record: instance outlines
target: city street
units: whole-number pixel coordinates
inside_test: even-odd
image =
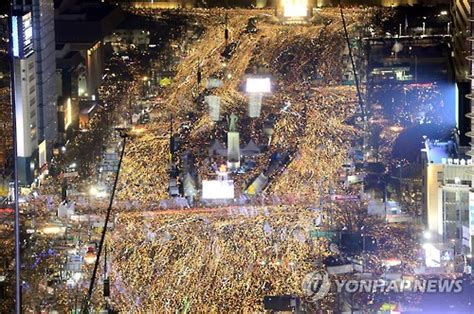
[[[376,280],[388,286],[397,280],[412,283],[435,277],[441,280],[463,280],[465,291],[471,291],[469,244],[469,209],[458,208],[448,215],[442,207],[434,214],[432,199],[458,207],[460,196],[427,196],[428,191],[463,188],[462,202],[469,202],[467,177],[445,170],[448,165],[467,166],[463,149],[459,149],[458,113],[453,100],[455,95],[448,61],[448,12],[433,9],[435,16],[412,16],[398,8],[378,6],[317,6],[304,1],[284,1],[274,7],[219,7],[146,3],[97,6],[95,13],[81,3],[67,9],[57,7],[65,17],[56,19],[60,25],[80,13],[98,23],[101,38],[80,51],[67,51],[69,43],[58,44],[56,53],[64,96],[58,104],[60,139],[48,153],[40,151],[50,142],[45,140],[34,153],[44,162],[26,158],[26,171],[35,175],[30,184],[22,184],[17,202],[21,224],[21,304],[24,313],[98,313],[102,311],[136,313],[264,312],[289,311],[300,313],[328,312],[361,313],[429,308],[431,299],[423,293],[383,292],[360,289],[338,292],[333,284],[342,280]],[[12,183],[4,169],[5,205],[0,207],[0,244],[6,253],[0,260],[0,296],[12,301],[14,273],[13,209]],[[450,294],[446,306],[469,310],[471,298]],[[430,148],[441,150],[443,144],[450,153],[434,163]],[[113,27],[100,22],[110,17],[121,18]],[[431,76],[425,73],[435,64],[445,64]],[[11,310],[12,302],[6,302],[0,312]],[[411,23],[422,21],[422,27],[408,26],[408,15]],[[443,251],[434,246],[444,240]],[[0,145],[9,146],[6,137]],[[6,114],[0,122],[8,123]]]

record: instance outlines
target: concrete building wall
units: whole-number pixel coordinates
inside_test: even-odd
[[[36,82],[35,55],[33,54],[24,59],[14,59],[14,79],[16,122],[16,138],[19,169],[19,179],[22,184],[28,184],[32,182],[36,159],[35,155],[38,147],[37,128],[37,121]]]
[[[33,54],[25,59],[18,59],[14,61],[15,81],[15,100],[17,119],[17,134],[18,156],[23,157],[29,157],[37,147],[38,140],[37,137],[37,120],[36,97],[35,55]]]
[[[86,55],[85,58],[86,62],[87,80],[87,86],[88,96],[97,95],[97,90],[101,83],[104,70],[104,59],[103,46],[101,40],[93,46],[85,51]]]
[[[461,245],[463,236],[463,229],[469,228],[470,222],[470,215],[469,211],[470,205],[469,194],[472,184],[470,170],[472,166],[463,160],[462,164],[436,163],[431,163],[426,165],[424,176],[424,191],[426,218],[426,225],[428,230],[433,234],[437,234],[442,241],[446,243],[453,240]]]
[[[426,203],[427,223],[428,230],[434,233],[438,233],[443,228],[440,224],[439,217],[441,217],[441,205],[440,176],[442,176],[443,168],[443,164],[428,164],[426,168],[425,190],[426,200],[425,198]]]
[[[39,142],[46,140],[48,155],[52,152],[52,147],[57,138],[57,110],[56,99],[57,101],[55,70],[56,72],[55,55],[54,18],[54,11],[53,0],[15,0],[13,4],[15,11],[24,12],[31,12],[32,23],[33,47],[36,65],[36,92],[37,138]]]

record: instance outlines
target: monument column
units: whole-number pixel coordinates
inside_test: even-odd
[[[239,133],[236,125],[238,118],[233,112],[227,119],[229,126],[229,130],[227,136],[227,165],[229,170],[234,171],[240,167],[240,138]]]

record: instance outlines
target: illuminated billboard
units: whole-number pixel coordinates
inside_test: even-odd
[[[434,245],[430,243],[426,243],[422,246],[425,252],[425,265],[428,267],[440,267],[441,265],[441,251],[434,246]]]
[[[72,109],[71,98],[68,98],[66,104],[65,124],[65,129],[67,130],[71,125],[73,121],[72,116]]]
[[[269,77],[259,77],[261,78],[255,77],[250,77],[252,78],[247,78],[246,83],[246,87],[245,89],[247,93],[270,93],[271,91],[271,81]]]
[[[308,15],[308,0],[281,0],[281,2],[283,9],[283,16],[289,18],[298,18],[307,17]]]
[[[29,56],[33,51],[33,34],[31,13],[29,12],[22,15],[12,15],[12,37],[13,41],[12,45],[13,49],[13,56],[20,58],[25,58]]]
[[[234,199],[234,184],[233,180],[202,180],[202,199],[210,199],[208,200],[217,199]]]
[[[39,158],[39,166],[40,168],[47,163],[47,145],[45,140],[41,142],[38,147],[39,149],[39,154],[38,152]]]

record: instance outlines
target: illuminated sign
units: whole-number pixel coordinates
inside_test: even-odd
[[[46,142],[45,140],[41,142],[38,147],[39,149],[39,166],[40,168],[44,166],[47,162],[47,155],[46,146]]]
[[[234,184],[233,180],[202,180],[202,199],[234,199]]]
[[[455,165],[463,165],[461,166],[468,165],[472,165],[472,159],[466,159],[468,160],[462,159],[444,158],[445,157],[441,158],[441,162],[442,164]]]
[[[270,78],[257,78],[253,77],[255,78],[247,78],[246,85],[246,92],[249,93],[270,93],[271,91],[271,83]]]
[[[433,244],[429,243],[426,243],[422,245],[425,252],[425,265],[428,267],[440,267],[441,265],[441,254],[440,250],[436,248]]]
[[[33,51],[33,34],[31,13],[27,13],[23,15],[16,15],[12,16],[12,33],[13,43],[12,41],[13,56],[20,58],[25,58],[29,56]]]
[[[18,25],[18,17],[16,16],[12,16],[12,28],[13,46],[13,56],[15,57],[19,57],[19,44]]]
[[[68,129],[69,127],[72,123],[72,109],[71,98],[68,98],[67,101],[66,107],[65,124],[65,129]]]
[[[307,17],[308,15],[308,1],[306,0],[282,0],[283,10],[283,16],[286,17],[294,18],[303,17]]]

